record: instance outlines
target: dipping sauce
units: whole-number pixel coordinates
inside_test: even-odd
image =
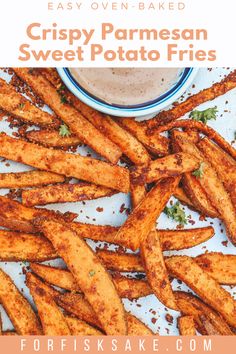
[[[78,84],[89,93],[99,99],[109,104],[128,106],[136,105],[151,101],[168,91],[176,82],[181,71],[179,68],[71,68],[69,71]]]

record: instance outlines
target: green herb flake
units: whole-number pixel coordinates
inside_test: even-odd
[[[59,135],[63,137],[67,137],[71,135],[71,133],[67,125],[65,124],[61,124],[63,125],[60,125],[59,131]]]
[[[202,178],[204,174],[204,162],[201,162],[199,168],[196,170],[192,172],[192,175],[196,177],[197,178]]]
[[[95,275],[95,271],[93,270],[92,269],[89,273],[89,276],[92,277]]]
[[[62,85],[57,89],[57,93],[59,94],[61,101],[61,103],[68,103],[67,97],[66,97],[65,93],[66,87],[63,85]]]
[[[218,111],[216,105],[215,107],[206,109],[206,110],[201,111],[197,110],[192,111],[190,114],[190,118],[191,118],[197,121],[201,121],[202,123],[207,124],[208,121],[213,119],[216,120],[216,115]]]
[[[24,103],[20,103],[18,107],[19,107],[19,109],[23,110],[25,106],[25,104]]]
[[[179,201],[178,203],[177,201],[173,206],[169,207],[165,207],[164,212],[167,216],[169,218],[171,218],[180,224],[183,225],[187,224],[187,219],[184,211],[180,205]]]

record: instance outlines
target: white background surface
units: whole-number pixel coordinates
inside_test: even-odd
[[[51,209],[59,210],[63,212],[70,210],[79,214],[78,220],[82,222],[88,223],[120,225],[125,221],[126,217],[125,212],[120,213],[120,207],[124,202],[126,207],[130,206],[129,196],[121,193],[108,198],[103,198],[99,200],[82,202],[52,205],[48,206]],[[124,300],[125,307],[147,324],[155,331],[159,330],[160,334],[165,335],[169,334],[175,335],[179,334],[176,328],[176,319],[179,313],[165,309],[155,297],[156,296],[153,295],[133,301]],[[234,134],[236,130],[236,90],[232,90],[225,95],[205,104],[199,107],[202,109],[217,106],[219,110],[216,121],[210,121],[209,125],[215,129],[230,142],[234,140]],[[178,254],[184,254],[194,256],[204,253],[206,250],[211,251],[219,251],[230,254],[236,254],[236,248],[228,241],[227,247],[222,245],[222,242],[227,240],[223,226],[219,220],[207,218],[206,221],[199,221],[199,214],[192,211],[185,207],[186,215],[191,215],[191,219],[196,221],[194,226],[188,223],[185,228],[201,227],[209,225],[213,225],[215,229],[215,236],[207,242],[191,249],[176,252]],[[194,83],[195,87],[190,89],[187,94],[197,92],[201,89],[208,87],[214,82],[221,80],[229,70],[223,69],[214,69],[210,71],[206,69],[200,69]],[[22,267],[27,265],[20,263],[10,263],[1,262],[0,267],[13,278],[15,283],[25,296],[31,301],[28,290],[24,283],[25,277],[22,273]],[[25,171],[29,169],[28,167],[15,163],[7,161],[2,162],[0,158],[0,172],[21,171]],[[158,228],[173,229],[177,228],[177,223],[168,219],[163,213],[158,221]],[[3,328],[8,329],[12,328],[11,323],[5,315],[2,308],[0,308],[3,318]],[[9,129],[7,121],[3,120],[0,124],[0,131],[4,131],[11,135],[12,131]],[[172,325],[166,321],[165,316],[168,312],[174,317],[174,321]],[[177,290],[186,289],[185,285],[181,285],[174,281],[173,288]],[[236,297],[236,287],[224,287]],[[86,154],[89,150],[85,148],[79,148],[79,153]],[[1,195],[5,195],[9,190],[0,190]],[[96,211],[98,206],[103,208],[103,212]],[[152,318],[157,319],[156,324],[152,323]],[[0,76],[6,78],[6,75],[0,72]],[[165,252],[165,254],[173,254],[174,252]],[[59,261],[55,261],[51,264],[58,264]],[[156,311],[156,315],[151,313],[152,310]],[[90,245],[95,245],[91,241]]]
[[[235,40],[235,22],[236,2],[232,0],[217,1],[213,0],[182,0],[186,6],[184,11],[167,11],[168,2],[176,4],[178,0],[168,1],[142,1],[148,4],[154,3],[155,10],[149,10],[137,11],[139,0],[96,1],[99,5],[99,10],[95,11],[91,9],[92,0],[81,0],[82,5],[80,10],[76,10],[76,1],[52,0],[54,11],[48,11],[48,0],[33,1],[29,0],[10,0],[1,2],[0,41],[1,47],[0,66],[79,66],[95,67],[102,66],[152,66],[200,66],[234,66],[236,61]],[[166,60],[166,49],[167,41],[151,41],[144,43],[148,49],[159,49],[163,54],[161,60],[157,62],[144,61],[140,62],[105,62],[100,55],[94,63],[90,61],[89,55],[85,56],[85,62],[57,62],[50,60],[46,62],[33,60],[33,58],[28,62],[22,62],[18,61],[19,52],[18,48],[23,43],[29,43],[34,50],[73,49],[82,44],[79,40],[75,46],[70,46],[64,41],[53,41],[49,38],[45,41],[33,41],[28,39],[26,33],[27,26],[34,22],[40,22],[43,28],[51,28],[54,21],[61,28],[97,28],[93,43],[100,43],[100,26],[102,22],[111,22],[118,28],[166,28],[170,29],[179,28],[206,28],[209,34],[208,41],[193,43],[196,49],[216,49],[218,54],[217,61],[208,63],[204,62],[190,61],[186,58],[180,62],[176,57],[172,63]],[[102,43],[105,49],[115,49],[118,45],[122,45],[127,49],[138,49],[142,43],[137,40],[124,42],[115,40],[111,35],[107,40]],[[73,4],[74,10],[56,10],[57,5],[61,3],[64,7],[69,3]],[[122,2],[129,3],[129,10],[119,10]],[[164,3],[166,10],[158,10],[158,3]],[[180,42],[180,48],[186,49],[189,43],[185,40],[185,44]],[[111,10],[111,4],[117,4],[117,10]]]

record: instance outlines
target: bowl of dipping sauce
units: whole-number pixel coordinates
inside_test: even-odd
[[[132,117],[145,116],[156,113],[165,108],[177,100],[186,90],[192,82],[198,70],[197,68],[57,68],[58,72],[64,83],[71,92],[82,101],[93,108],[104,113],[115,116],[128,117]]]

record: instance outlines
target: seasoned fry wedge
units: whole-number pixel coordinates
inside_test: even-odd
[[[76,336],[80,335],[83,336],[100,335],[104,335],[104,333],[103,333],[97,329],[91,326],[85,322],[78,319],[79,318],[69,316],[65,316],[65,319],[72,335]]]
[[[133,167],[130,173],[130,188],[132,207],[134,208],[143,200],[147,193],[145,184],[145,180],[141,174],[142,167],[138,166],[139,167]]]
[[[44,170],[68,176],[86,180],[93,183],[125,192],[129,192],[129,171],[125,168],[111,165],[105,162],[88,157],[62,152],[64,151],[55,150],[44,147],[18,139],[13,138],[4,134],[0,134],[0,156]]]
[[[219,179],[215,171],[198,148],[182,135],[176,133],[175,132],[173,136],[175,143],[181,151],[191,154],[203,163],[203,172],[201,178],[197,178],[200,184],[204,190],[213,206],[218,210],[221,219],[223,220],[227,230],[228,235],[233,243],[236,243],[236,211],[229,196],[222,183]],[[192,177],[196,178],[195,176]]]
[[[82,292],[81,288],[77,284],[75,279],[71,273],[67,270],[60,269],[40,264],[31,263],[31,268],[34,273],[39,276],[43,279],[48,283],[67,290],[71,291]],[[152,291],[146,281],[139,280],[135,279],[131,279],[121,276],[117,276],[113,278],[116,289],[120,297],[124,298],[128,298],[131,300],[137,298],[146,296],[152,293]]]
[[[63,103],[60,94],[45,77],[36,72],[32,72],[26,68],[14,68],[16,75],[30,86],[35,93],[68,125],[71,132],[75,134],[82,142],[88,145],[109,161],[116,164],[122,153],[118,146],[117,146],[90,123],[83,115],[70,105],[67,103]]]
[[[195,206],[186,194],[182,187],[177,187],[174,193],[174,197],[177,199],[183,204],[187,205],[189,207],[194,209],[195,207]]]
[[[107,269],[115,271],[126,272],[145,272],[142,261],[139,255],[119,253],[111,251],[103,250],[97,250],[96,253],[102,262],[106,267]]]
[[[200,316],[205,315],[211,321],[215,328],[219,331],[221,335],[232,335],[234,334],[222,316],[217,313],[211,308],[195,296],[189,293],[182,292],[178,290],[175,295],[178,306],[181,312],[185,315],[193,316],[198,331],[202,334],[207,334],[207,333],[202,323]]]
[[[199,165],[199,161],[189,154],[183,153],[178,153],[170,155],[165,157],[157,159],[151,162],[146,168],[142,168],[141,174],[146,176],[146,183],[150,183],[164,178],[177,176],[183,173],[193,171],[197,169]]]
[[[52,203],[62,203],[96,199],[103,197],[107,197],[112,195],[116,192],[108,188],[81,182],[77,184],[64,184],[49,186],[27,190],[22,191],[22,203],[27,206],[44,205]]]
[[[39,262],[51,259],[57,258],[57,254],[52,245],[44,236],[38,235],[27,234],[9,231],[4,230],[0,230],[0,261],[26,261]]]
[[[107,334],[120,334],[125,335],[127,332],[127,326],[124,314],[124,309],[111,278],[94,253],[85,242],[76,235],[77,234],[65,225],[53,221],[49,221],[45,220],[38,220],[38,224],[39,228],[52,243],[58,253],[63,259],[72,273],[76,281],[95,311]],[[82,263],[84,267],[80,267]]]
[[[40,109],[34,105],[22,95],[15,90],[14,86],[1,79],[0,80],[0,109],[21,120],[30,124],[43,126],[47,125],[58,126],[59,122],[54,116]]]
[[[235,326],[236,320],[236,301],[231,297],[229,293],[220,286],[208,273],[203,270],[198,265],[194,260],[189,257],[185,256],[174,256],[174,257],[167,258],[165,262],[168,270],[175,276],[186,283],[194,292],[220,313],[231,326]]]
[[[135,164],[147,164],[150,159],[149,155],[143,145],[132,135],[126,130],[121,127],[117,122],[107,115],[104,115],[90,107],[81,101],[67,90],[61,82],[60,77],[58,81],[54,73],[54,77],[52,77],[52,74],[44,73],[43,75],[48,78],[50,78],[49,81],[57,88],[63,88],[63,93],[66,98],[76,109],[82,113],[85,118],[103,134],[107,137],[119,147],[123,154],[124,154]]]
[[[195,327],[194,320],[193,316],[182,316],[178,318],[178,326],[180,334],[180,335],[185,336],[190,335],[188,336],[192,336],[196,335],[196,331]]]
[[[154,335],[154,333],[142,322],[139,319],[132,315],[128,313],[126,315],[128,326],[128,335],[137,336],[150,335]]]
[[[24,206],[20,203],[3,196],[0,196],[0,226],[8,228],[12,230],[20,231],[30,233],[35,233],[36,230],[32,222],[35,218],[39,217],[43,217],[62,220],[69,222],[73,220],[78,214],[68,213],[62,214],[50,210],[44,209],[29,208]]]
[[[118,120],[119,124],[125,128],[139,140],[153,155],[160,156],[164,156],[168,154],[169,150],[169,139],[165,137],[158,134],[154,135],[147,134],[147,130],[143,124],[134,120],[133,118],[115,118]]]
[[[159,300],[166,306],[177,311],[177,307],[174,295],[171,286],[166,268],[165,263],[163,256],[158,233],[153,229],[148,235],[141,243],[140,251],[142,260],[145,268],[148,281],[154,293]]]
[[[178,119],[198,106],[203,103],[215,99],[215,98],[225,94],[228,91],[236,88],[236,71],[232,71],[231,73],[220,82],[214,83],[211,87],[207,88],[188,98],[184,101],[176,105],[169,110],[160,112],[157,116],[147,121],[147,125],[149,129],[155,128],[157,126],[165,123],[171,121]]]
[[[7,274],[0,270],[0,301],[7,313],[13,324],[15,329],[19,335],[38,335],[42,334],[41,327],[37,318],[33,310],[28,302],[19,291],[10,278]]]
[[[211,253],[207,253],[196,257],[195,260],[199,266],[218,282],[218,283],[228,285],[236,285],[236,255],[232,255],[228,254],[227,255],[220,253],[213,252]]]
[[[9,173],[1,173],[0,176],[0,188],[11,188],[15,189],[29,187],[39,186],[63,182],[65,181],[65,177],[64,176],[49,172],[45,171],[27,171],[29,172]]]
[[[44,335],[70,335],[71,333],[68,325],[66,320],[64,316],[51,295],[44,290],[43,286],[41,286],[41,281],[30,273],[27,273],[26,279],[27,277],[26,283],[29,288],[31,294],[36,305],[41,322],[43,329]]]
[[[214,328],[214,326],[211,322],[209,318],[206,317],[208,316],[202,315],[201,314],[200,319],[205,330],[208,336],[209,335],[221,335],[220,330],[219,332],[215,326]]]
[[[76,136],[74,135],[66,136],[64,137],[59,134],[59,131],[53,130],[48,130],[44,129],[46,130],[34,130],[27,132],[26,131],[25,137],[30,141],[48,147],[67,147],[76,146],[80,144],[81,143],[80,139]]]
[[[165,179],[155,186],[137,206],[117,233],[114,239],[114,242],[118,242],[120,240],[125,245],[133,250],[137,250],[140,246],[140,242],[145,238],[152,229],[155,222],[157,218],[161,213],[169,199],[179,182],[179,177],[173,178]]]
[[[219,147],[212,142],[208,138],[204,138],[197,145],[203,154],[216,171],[225,188],[230,195],[234,206],[236,209],[236,161]]]

